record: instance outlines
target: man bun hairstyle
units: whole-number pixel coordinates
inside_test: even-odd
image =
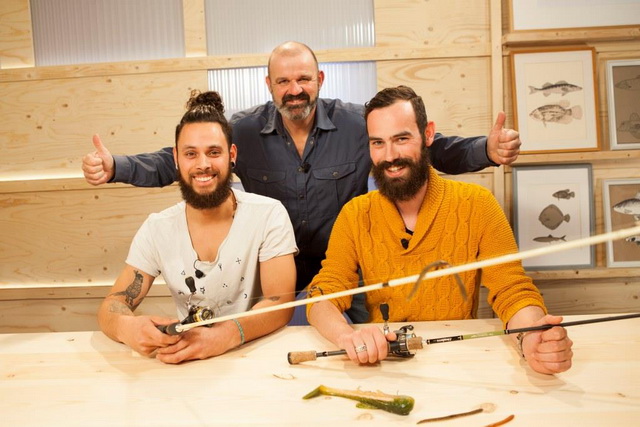
[[[219,123],[227,140],[229,148],[232,142],[232,130],[224,114],[224,107],[221,96],[217,92],[213,91],[201,92],[197,90],[192,90],[189,99],[186,104],[186,111],[176,128],[175,137],[175,142],[177,147],[178,138],[184,125],[192,123]]]
[[[375,110],[387,107],[399,101],[409,101],[413,108],[416,118],[416,122],[418,129],[423,137],[428,123],[427,115],[425,106],[421,97],[416,94],[414,90],[409,87],[401,85],[393,88],[386,88],[378,92],[370,101],[365,104],[365,111],[364,116],[366,121],[370,113]]]

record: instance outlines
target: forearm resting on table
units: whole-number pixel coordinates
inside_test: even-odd
[[[116,298],[110,297],[106,297],[99,308],[98,315],[98,323],[103,333],[115,341],[123,342],[119,335],[119,330],[121,326],[123,316],[134,316],[134,314],[130,307],[124,302]]]
[[[293,312],[293,307],[252,316],[247,316],[236,320],[240,323],[243,331],[245,343],[268,334],[286,325],[291,319]],[[252,310],[274,306],[288,302],[280,300],[276,301],[266,298],[253,306]]]
[[[309,311],[308,318],[309,323],[317,329],[321,334],[325,338],[336,345],[338,345],[338,340],[341,335],[353,333],[353,328],[347,322],[345,318],[336,306],[332,303],[328,301],[323,301],[313,304]]]

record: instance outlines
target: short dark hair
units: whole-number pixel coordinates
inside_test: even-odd
[[[368,102],[365,105],[365,110],[364,117],[366,121],[370,113],[375,110],[387,107],[399,101],[404,100],[409,101],[413,108],[418,129],[423,137],[427,126],[428,120],[425,106],[421,97],[416,94],[410,87],[404,86],[400,86],[392,88],[387,88],[380,91]]]
[[[192,123],[204,123],[208,122],[221,124],[220,125],[227,140],[228,147],[230,148],[232,143],[232,130],[224,114],[224,106],[220,95],[214,91],[201,92],[197,90],[192,90],[190,97],[186,105],[187,110],[183,116],[180,122],[176,127],[175,136],[175,143],[177,148],[178,139],[184,125]]]

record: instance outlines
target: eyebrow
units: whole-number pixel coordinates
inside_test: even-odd
[[[407,131],[403,131],[396,134],[392,135],[392,138],[396,138],[404,136],[413,136],[413,134],[411,132]],[[374,140],[380,140],[384,139],[382,137],[374,136],[369,136],[369,141]]]

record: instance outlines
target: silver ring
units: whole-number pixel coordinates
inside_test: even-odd
[[[355,347],[355,351],[356,353],[360,353],[366,351],[367,351],[367,349],[366,345],[361,345],[357,347]]]

